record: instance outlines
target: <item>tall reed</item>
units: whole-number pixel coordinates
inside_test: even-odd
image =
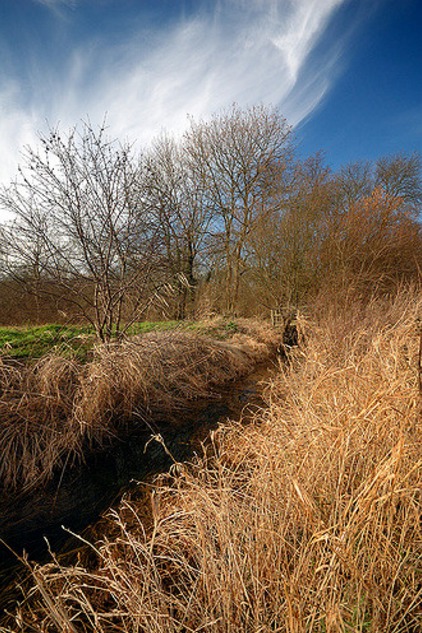
[[[349,315],[354,330],[344,331],[344,324],[300,322],[306,334],[306,347],[293,355],[289,369],[282,368],[265,392],[268,406],[247,426],[239,422],[224,425],[210,437],[203,456],[190,465],[177,465],[169,476],[161,476],[149,490],[126,497],[102,526],[102,534],[92,546],[89,560],[83,556],[67,565],[54,559],[49,565],[33,567],[33,587],[5,631],[131,632],[185,632],[236,633],[242,632],[337,633],[415,633],[420,630],[422,593],[421,574],[421,398],[417,379],[418,339],[415,321],[422,308],[421,298],[404,290],[393,302],[370,304],[357,319]]]

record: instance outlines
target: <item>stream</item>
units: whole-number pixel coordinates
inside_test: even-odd
[[[252,373],[221,391],[217,401],[197,403],[194,409],[180,414],[181,419],[177,426],[155,420],[154,429],[163,437],[165,448],[161,442],[151,439],[153,432],[144,426],[136,429],[125,437],[117,440],[107,450],[89,455],[84,464],[69,469],[42,489],[0,500],[0,610],[11,607],[16,599],[16,583],[28,572],[17,557],[25,552],[30,560],[43,563],[50,559],[49,548],[56,553],[70,549],[76,542],[63,527],[78,534],[91,525],[107,510],[117,505],[122,495],[136,482],[141,482],[154,475],[168,471],[174,461],[182,462],[190,459],[208,434],[227,418],[239,420],[245,411],[251,412],[264,405],[261,395],[262,387],[275,373],[279,366],[278,361],[256,367]]]

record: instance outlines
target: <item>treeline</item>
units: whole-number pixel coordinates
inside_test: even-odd
[[[139,155],[130,144],[109,140],[105,126],[97,129],[86,123],[66,134],[54,129],[41,136],[39,148],[27,148],[16,180],[0,192],[0,205],[15,218],[1,227],[0,323],[88,320],[103,341],[122,331],[133,321],[152,315],[181,319],[214,314],[245,315],[268,313],[269,308],[284,307],[292,309],[317,302],[329,296],[342,303],[375,291],[390,292],[399,282],[420,277],[422,266],[422,235],[419,214],[422,197],[421,160],[417,154],[393,156],[345,166],[337,172],[330,171],[320,153],[304,161],[297,158],[292,130],[276,109],[260,106],[244,109],[235,106],[204,121],[190,120],[189,128],[179,140],[163,135]]]

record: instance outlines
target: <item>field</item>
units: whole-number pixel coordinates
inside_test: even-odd
[[[203,455],[190,464],[180,464],[170,473],[124,497],[118,508],[100,521],[91,534],[91,544],[83,543],[77,554],[42,566],[28,564],[33,578],[24,591],[26,597],[1,631],[137,632],[187,631],[221,633],[237,632],[342,633],[362,632],[415,633],[420,630],[422,596],[421,501],[422,463],[421,448],[420,335],[418,323],[422,308],[420,294],[408,290],[389,300],[377,300],[344,313],[328,312],[320,320],[298,319],[302,343],[266,388],[266,405],[247,426],[241,421],[224,423],[205,445]]]

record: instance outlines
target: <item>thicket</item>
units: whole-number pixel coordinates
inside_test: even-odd
[[[191,120],[189,128],[179,141],[165,135],[137,155],[131,146],[109,139],[104,125],[97,130],[85,123],[66,134],[56,129],[40,137],[40,148],[27,148],[17,179],[0,193],[0,204],[16,217],[0,230],[0,324],[10,324],[81,321],[90,323],[103,342],[124,331],[132,322],[149,317],[182,319],[220,314],[246,316],[268,314],[268,309],[287,306],[293,310],[314,304],[317,297],[334,295],[344,303],[373,292],[388,293],[400,282],[417,278],[422,270],[422,235],[419,217],[421,198],[421,162],[418,154],[385,157],[371,163],[359,162],[332,172],[319,154],[302,161],[296,157],[292,130],[276,110],[261,106],[244,109],[234,106],[204,121]]]

